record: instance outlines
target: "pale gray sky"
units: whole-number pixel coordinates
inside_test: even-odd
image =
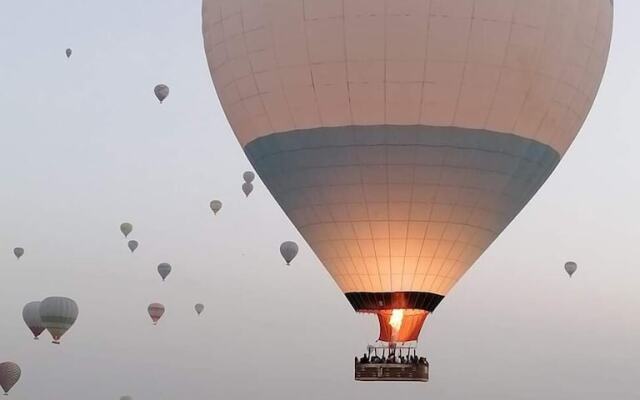
[[[36,0],[5,2],[0,7],[0,184],[4,191],[0,199],[0,282],[3,290],[0,305],[0,361],[11,360],[21,364],[23,376],[10,395],[14,399],[116,399],[127,393],[137,400],[202,399],[379,399],[398,398],[467,399],[638,399],[640,367],[640,268],[640,210],[637,94],[640,90],[639,1],[617,0],[610,60],[595,106],[576,141],[545,186],[455,288],[425,325],[419,347],[431,357],[431,381],[427,384],[370,384],[353,382],[353,360],[378,333],[374,317],[356,314],[259,180],[248,200],[241,192],[241,173],[250,167],[221,111],[207,68],[201,38],[201,4],[199,0],[60,2]],[[33,341],[20,316],[23,304],[52,295],[72,296],[80,305],[80,318],[59,347],[51,344],[46,333],[39,342]],[[294,266],[285,269],[278,253],[279,242],[292,239],[302,244]],[[131,256],[117,227],[126,220],[135,224],[131,237],[140,241],[140,248]],[[159,300],[168,308],[158,327],[152,327],[145,310],[148,304]],[[159,106],[153,95],[153,86],[161,81],[172,87],[168,101]],[[576,259],[580,269],[570,281],[561,269],[567,259]],[[164,284],[154,268],[165,260],[175,268]],[[215,197],[225,202],[222,212],[214,218],[207,205]],[[10,249],[25,246],[25,256],[17,263]],[[192,309],[197,301],[208,307],[199,319]],[[69,61],[63,53],[68,46],[75,52]]]

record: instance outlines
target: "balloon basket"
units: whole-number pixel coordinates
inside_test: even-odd
[[[424,382],[428,382],[429,378],[429,364],[425,357],[418,357],[415,351],[415,347],[411,347],[399,346],[395,343],[390,343],[386,347],[368,346],[368,352],[361,358],[355,358],[354,371],[354,377],[356,381],[379,382],[387,381]],[[383,353],[377,353],[380,349]],[[406,355],[402,351],[406,349]]]
[[[355,362],[355,381],[377,382],[388,381],[403,381],[428,382],[429,378],[429,366],[424,364],[366,363]]]

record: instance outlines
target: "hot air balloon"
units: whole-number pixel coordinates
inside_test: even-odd
[[[17,247],[13,249],[13,252],[17,259],[20,259],[24,254],[24,249],[20,247]]]
[[[247,171],[243,173],[243,178],[246,183],[252,183],[255,178],[255,174],[251,171]]]
[[[253,185],[250,183],[245,182],[242,186],[242,190],[246,197],[250,196],[249,195],[253,190]]]
[[[204,305],[200,303],[197,303],[194,308],[198,315],[199,315],[203,312],[204,308]]]
[[[160,263],[157,268],[158,272],[162,279],[164,281],[171,271],[172,268],[170,264],[166,263]]]
[[[128,247],[132,253],[136,250],[139,244],[138,241],[134,240],[129,240],[127,246],[128,244]]]
[[[221,210],[222,206],[222,202],[218,200],[214,200],[210,202],[210,207],[214,214],[214,215],[218,214],[216,213]]]
[[[40,316],[40,301],[35,301],[26,304],[23,308],[22,314],[24,322],[33,334],[35,340],[37,340],[39,335],[43,332],[45,328]]]
[[[19,366],[15,363],[11,362],[4,362],[0,364],[0,386],[4,391],[6,396],[11,389],[19,380],[21,375],[21,370]]]
[[[375,314],[380,322],[380,340],[393,345],[418,339],[423,323],[458,281],[521,210],[551,174],[580,129],[595,98],[606,65],[612,30],[613,2],[609,0],[577,1],[313,1],[275,1],[247,0],[230,11],[225,0],[203,0],[203,36],[208,63],[217,94],[234,133],[257,174],[324,265],[356,312]],[[235,20],[246,21],[236,36],[219,27],[232,25]]]
[[[166,99],[169,94],[169,90],[170,91],[168,86],[163,84],[159,84],[155,86],[154,91],[155,95],[161,104],[165,98]]]
[[[570,261],[565,263],[565,270],[569,276],[570,278],[576,272],[577,268],[577,264],[574,262]]]
[[[296,256],[298,252],[298,246],[295,242],[291,241],[284,241],[280,246],[280,252],[286,263],[286,265],[290,265],[290,263]]]
[[[60,344],[60,339],[75,322],[77,318],[79,310],[75,301],[69,298],[63,297],[48,297],[41,302],[39,309],[41,319],[44,326],[51,335],[53,339],[53,344]]]
[[[123,234],[125,238],[132,232],[133,228],[132,224],[127,222],[120,224],[120,229]]]
[[[152,320],[154,325],[156,325],[158,321],[163,315],[165,311],[165,306],[159,303],[153,303],[148,306],[148,313]]]
[[[65,51],[66,57],[69,59],[70,58],[72,54],[72,50],[71,48],[67,48]]]

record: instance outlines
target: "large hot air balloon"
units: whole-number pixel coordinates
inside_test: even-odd
[[[13,249],[13,252],[16,258],[19,259],[24,255],[24,249],[21,247],[17,247]]]
[[[39,335],[43,332],[45,328],[40,316],[40,301],[33,301],[35,302],[30,302],[25,305],[22,312],[24,322],[33,334],[35,340],[37,340]]]
[[[4,391],[6,396],[11,389],[19,380],[21,375],[21,370],[19,366],[15,363],[11,362],[4,362],[0,364],[0,386]]]
[[[138,241],[134,240],[129,240],[127,244],[128,246],[128,247],[132,253],[136,250],[139,244]]]
[[[125,238],[132,232],[133,228],[132,224],[127,222],[125,222],[120,225],[120,229]]]
[[[195,310],[198,315],[199,315],[203,312],[204,308],[205,308],[203,304],[199,303],[197,303],[194,307]]]
[[[483,1],[452,0],[414,1],[325,1],[203,0],[203,36],[211,75],[223,108],[237,138],[258,175],[318,257],[356,311],[377,314],[381,327],[379,339],[392,344],[417,340],[425,319],[545,182],[571,144],[591,108],[605,68],[611,38],[613,5],[611,0]]]
[[[75,301],[69,298],[63,297],[48,297],[41,302],[39,307],[40,317],[44,326],[51,335],[55,344],[60,344],[60,339],[75,322],[77,318],[79,311],[78,307]]]
[[[156,325],[158,321],[163,315],[165,311],[165,306],[159,303],[153,303],[148,306],[148,313],[152,320],[154,325]]]
[[[214,200],[210,202],[210,207],[214,214],[215,215],[221,210],[222,206],[222,202],[218,200]]]
[[[172,268],[170,264],[166,263],[160,263],[157,268],[157,270],[163,281],[164,281],[171,271]]]
[[[574,262],[570,261],[565,263],[565,270],[569,276],[570,278],[577,270],[577,264]]]
[[[295,242],[291,241],[286,241],[281,244],[280,248],[280,252],[286,263],[286,265],[290,265],[290,263],[296,256],[298,252],[298,246]]]
[[[168,86],[163,84],[157,84],[154,89],[154,93],[159,101],[161,103],[166,99],[169,94],[169,90],[170,91]]]

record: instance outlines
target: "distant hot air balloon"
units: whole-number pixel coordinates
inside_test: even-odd
[[[134,240],[130,240],[129,242],[128,240],[128,247],[132,253],[136,250],[139,244],[138,241]]]
[[[210,207],[214,214],[214,215],[218,213],[217,212],[221,210],[222,206],[222,202],[218,200],[214,200],[210,202]]]
[[[19,380],[21,375],[21,370],[19,366],[15,363],[11,362],[4,362],[0,364],[0,386],[4,391],[6,396],[11,389]]]
[[[133,228],[132,224],[127,222],[120,224],[120,229],[123,234],[125,237],[125,238],[132,232]]]
[[[298,246],[295,242],[291,241],[286,241],[281,244],[280,248],[280,252],[286,263],[286,265],[290,265],[290,263],[296,256],[298,252]]]
[[[199,315],[203,312],[204,308],[204,305],[200,303],[197,303],[194,308],[198,315]]]
[[[63,297],[48,297],[41,302],[39,309],[40,313],[40,317],[44,326],[51,335],[55,344],[59,344],[61,338],[72,326],[75,322],[77,318],[79,310],[75,301],[69,298]]]
[[[72,50],[71,48],[67,48],[65,51],[66,57],[69,58],[70,58],[72,54]]]
[[[380,340],[391,343],[417,340],[425,319],[534,195],[556,167],[580,129],[595,98],[607,61],[612,29],[613,1],[430,1],[399,2],[385,1],[331,2],[312,7],[304,0],[273,1],[245,0],[235,14],[225,13],[227,0],[203,0],[203,26],[205,50],[216,91],[235,134],[258,176],[319,258],[356,311],[375,314],[380,321]],[[252,22],[252,33],[262,38],[259,51],[219,27],[236,20]],[[260,88],[241,95],[229,88],[244,86],[251,78]],[[239,75],[232,72],[260,57],[260,67]]]
[[[13,249],[13,252],[17,259],[19,259],[23,256],[24,252],[24,249],[21,247],[17,247]]]
[[[158,321],[163,315],[165,311],[165,306],[159,303],[153,303],[148,306],[148,313],[152,320],[154,325],[156,325]]]
[[[252,183],[255,178],[255,174],[251,171],[247,171],[243,173],[243,178],[246,183]]]
[[[250,183],[245,182],[242,186],[242,190],[246,197],[247,196],[248,198],[249,194],[253,191],[253,185]]]
[[[40,316],[40,301],[35,301],[26,304],[23,309],[22,313],[24,322],[31,331],[35,339],[37,340],[39,335],[43,332],[45,328]]]
[[[164,281],[171,271],[172,268],[170,264],[166,263],[160,263],[157,268],[158,272],[162,279]]]
[[[577,264],[574,262],[570,261],[565,263],[565,270],[570,277],[576,272],[577,268]]]
[[[169,94],[169,90],[170,91],[168,86],[163,84],[159,84],[155,86],[154,91],[155,95],[161,104],[165,98],[166,99]]]

